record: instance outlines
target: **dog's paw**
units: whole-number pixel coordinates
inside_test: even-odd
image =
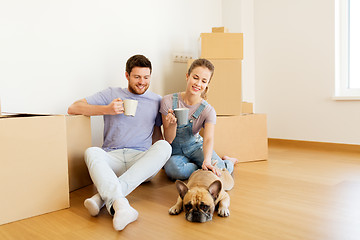
[[[175,205],[169,209],[169,214],[172,215],[178,215],[182,210],[182,208]]]
[[[218,215],[222,217],[227,217],[231,214],[230,213],[229,209],[225,208],[219,208],[218,211]]]

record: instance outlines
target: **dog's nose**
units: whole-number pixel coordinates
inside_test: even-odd
[[[192,214],[192,222],[201,222],[201,213],[198,211],[193,211]]]
[[[200,212],[198,211],[193,211],[193,215],[194,217],[198,217],[201,216]]]

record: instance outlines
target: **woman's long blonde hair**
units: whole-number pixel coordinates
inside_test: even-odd
[[[211,73],[210,79],[209,80],[208,85],[204,91],[201,95],[202,98],[206,100],[207,98],[206,94],[208,91],[208,87],[210,83],[210,81],[214,73],[214,69],[215,69],[214,65],[208,60],[206,59],[200,58],[193,61],[193,62],[189,68],[188,71],[188,76],[190,76],[191,72],[197,67],[205,67],[209,69]]]

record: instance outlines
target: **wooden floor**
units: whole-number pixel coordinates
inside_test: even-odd
[[[91,217],[83,206],[83,200],[96,192],[92,185],[71,193],[71,208],[0,226],[0,239],[34,239],[38,240],[45,239],[82,239],[86,240],[99,239],[240,239],[248,240],[259,239],[344,240],[360,239],[360,150],[354,150],[340,151],[336,149],[319,149],[312,147],[301,147],[274,143],[269,146],[269,160],[265,161],[237,164],[234,171],[235,183],[234,189],[229,192],[231,199],[230,216],[226,218],[214,216],[213,221],[206,223],[192,223],[185,220],[183,213],[177,216],[170,216],[167,211],[175,202],[177,194],[174,184],[166,178],[162,170],[153,181],[142,185],[129,195],[128,199],[133,207],[139,211],[139,217],[137,221],[129,225],[121,232],[116,232],[112,227],[112,219],[104,208],[98,217]],[[16,206],[8,206],[13,208],[16,212]]]

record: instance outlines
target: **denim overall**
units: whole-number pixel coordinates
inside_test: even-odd
[[[193,127],[193,121],[199,117],[207,105],[207,101],[203,101],[196,111],[192,115],[186,125],[177,126],[176,136],[171,145],[172,147],[172,155],[165,165],[164,168],[167,175],[170,179],[177,180],[175,179],[183,180],[188,179],[193,172],[201,168],[204,160],[203,147],[203,138],[198,134],[194,135],[192,131]],[[226,160],[222,160],[213,150],[212,158],[212,162],[217,161],[216,166],[221,169],[226,168],[232,174],[233,168],[233,162]],[[174,109],[178,107],[178,95],[176,92],[173,96],[173,102],[172,106]]]

